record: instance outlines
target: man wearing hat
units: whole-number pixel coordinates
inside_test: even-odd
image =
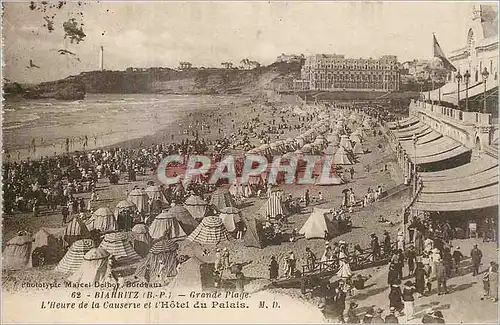
[[[479,274],[479,267],[481,263],[482,256],[482,252],[477,246],[477,244],[474,244],[474,246],[470,254],[472,262],[473,273],[472,275],[474,276],[478,274]]]
[[[385,318],[385,323],[394,323],[398,324],[399,322],[398,318],[394,315],[396,310],[395,307],[390,307],[388,316],[387,314]]]

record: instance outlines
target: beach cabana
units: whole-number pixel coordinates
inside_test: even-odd
[[[14,270],[32,266],[32,248],[34,240],[31,236],[16,236],[7,242],[3,252],[3,267],[7,269]]]

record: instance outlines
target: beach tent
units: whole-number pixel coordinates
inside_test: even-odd
[[[184,206],[180,205],[175,205],[168,210],[167,213],[168,216],[172,216],[179,222],[182,227],[182,228],[186,234],[190,234],[198,225],[198,223],[195,219]]]
[[[121,232],[117,232],[113,233],[108,233],[104,235],[104,238],[99,247],[109,252],[115,258],[117,263],[121,265],[125,265],[132,264],[140,260],[141,258],[135,251],[132,246],[128,238],[127,233]]]
[[[348,150],[352,150],[352,145],[347,135],[342,135],[341,138],[340,143],[340,147],[343,147]]]
[[[229,240],[229,236],[227,231],[222,221],[219,217],[215,216],[206,216],[201,222],[198,226],[187,238],[189,241],[198,243],[204,245],[216,245],[222,242]]]
[[[161,281],[167,277],[172,277],[177,275],[177,268],[178,260],[177,258],[178,244],[172,240],[164,239],[154,243],[149,251],[145,260],[138,266],[134,275],[135,277],[145,279],[143,278],[149,277],[149,281],[153,282],[157,280]]]
[[[31,236],[16,236],[7,242],[3,252],[3,268],[14,270],[32,266],[32,247],[34,240]]]
[[[90,238],[90,233],[87,227],[81,219],[76,215],[68,224],[67,222],[64,232],[63,238],[67,246],[68,247],[78,240],[86,238]]]
[[[244,244],[247,247],[265,248],[265,243],[263,231],[261,222],[253,218],[243,218],[246,228],[246,230],[243,236]]]
[[[333,155],[335,154],[339,147],[337,146],[339,145],[331,144],[323,151],[325,153],[323,154],[330,155],[334,156]]]
[[[241,213],[239,209],[232,207],[223,208],[220,214],[219,217],[222,221],[228,232],[232,232],[236,230],[236,224],[241,221]]]
[[[149,212],[149,202],[148,204],[149,197],[145,191],[141,189],[134,189],[128,194],[127,201],[131,202],[132,203],[136,206],[139,213],[145,213]]]
[[[153,185],[154,186],[149,186],[149,187],[145,189],[145,191],[149,198],[153,201],[160,201],[164,203],[168,203],[168,202],[164,195],[159,186]]]
[[[358,134],[356,133],[352,133],[350,136],[350,140],[354,142],[359,143],[363,142],[363,141],[362,137]]]
[[[112,271],[108,269],[108,260],[110,253],[102,248],[92,248],[83,256],[83,260],[80,266],[73,275],[68,278],[69,281],[75,283],[100,283],[104,282],[109,279],[110,272]]]
[[[362,127],[358,127],[354,133],[358,134],[360,135],[362,139],[367,137],[367,133],[365,131]]]
[[[58,272],[64,273],[75,272],[80,266],[82,264],[84,255],[92,248],[94,247],[94,242],[90,239],[82,239],[73,243],[73,244],[58,264],[54,270]]]
[[[298,233],[304,235],[306,239],[317,238],[324,238],[325,229],[329,234],[334,236],[338,234],[334,226],[331,222],[325,215],[331,211],[328,209],[324,209],[314,208],[311,214],[303,226]]]
[[[150,236],[148,227],[144,224],[140,223],[133,226],[132,231],[134,241],[133,246],[134,250],[142,257],[145,257],[149,251],[152,240],[151,236]]]
[[[168,238],[173,239],[186,237],[186,234],[179,222],[174,215],[168,213],[165,209],[163,212],[157,215],[149,227],[149,233],[152,239],[157,239],[163,237],[168,231]]]
[[[137,208],[135,204],[131,202],[126,200],[119,201],[115,208],[114,213],[115,218],[118,222],[118,214],[123,211],[128,211],[132,214],[136,212],[137,212]]]
[[[218,188],[217,190],[213,192],[211,197],[210,204],[212,205],[220,212],[223,208],[228,207],[235,207],[236,205],[231,195],[228,190],[229,189],[223,188]]]
[[[176,293],[182,293],[194,291],[195,292],[202,292],[204,288],[203,289],[202,273],[201,268],[204,263],[199,259],[197,257],[193,256],[179,266],[178,273],[167,286],[165,290],[169,292]]]
[[[200,220],[205,216],[207,209],[208,203],[201,198],[201,197],[194,195],[189,196],[184,203],[184,206],[189,213],[190,213],[193,218]]]
[[[275,219],[277,215],[283,215],[282,200],[282,196],[283,192],[279,191],[271,191],[271,192],[266,203],[266,216],[271,219]]]
[[[98,230],[102,233],[113,232],[118,230],[118,225],[113,213],[109,207],[101,207],[94,212],[91,217],[86,223],[87,228],[91,231],[94,230]]]
[[[348,157],[346,150],[345,151],[344,147],[340,147],[337,151],[334,156],[334,164],[339,165],[351,165],[353,164]]]
[[[33,235],[34,242],[33,245],[33,250],[39,247],[45,246],[52,247],[57,248],[55,247],[61,246],[61,242],[63,238],[65,231],[65,227],[57,228],[47,228],[43,227]]]
[[[359,154],[363,154],[364,153],[363,148],[361,144],[362,143],[357,142],[354,147],[353,149],[353,153],[359,155]]]

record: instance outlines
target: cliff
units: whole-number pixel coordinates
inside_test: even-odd
[[[293,79],[300,77],[301,62],[290,63],[278,62],[270,65],[249,70],[208,68],[194,68],[183,70],[177,70],[168,68],[128,69],[124,71],[98,71],[84,72],[76,76],[71,76],[60,80],[33,85],[7,84],[4,87],[6,98],[18,97],[29,98],[52,98],[68,100],[84,99],[85,93],[149,93],[172,94],[213,94],[252,93],[291,87]]]

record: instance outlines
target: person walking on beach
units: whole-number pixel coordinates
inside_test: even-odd
[[[415,287],[414,287],[412,282],[410,281],[406,281],[402,292],[402,296],[404,304],[404,311],[406,319],[407,322],[413,318],[414,310],[414,297]]]
[[[309,206],[310,202],[310,198],[309,189],[307,189],[305,193],[305,200],[306,206]]]
[[[463,260],[463,255],[460,250],[460,247],[457,246],[453,252],[452,256],[453,258],[454,264],[454,268],[455,274],[459,275],[459,269],[462,258]]]
[[[270,280],[273,281],[273,282],[277,280],[279,273],[278,275],[279,270],[279,266],[274,255],[273,257],[272,255],[270,265],[269,264]]]
[[[477,244],[474,244],[474,246],[470,254],[472,262],[473,276],[479,274],[479,267],[481,263],[482,257],[482,252],[477,246]]]

